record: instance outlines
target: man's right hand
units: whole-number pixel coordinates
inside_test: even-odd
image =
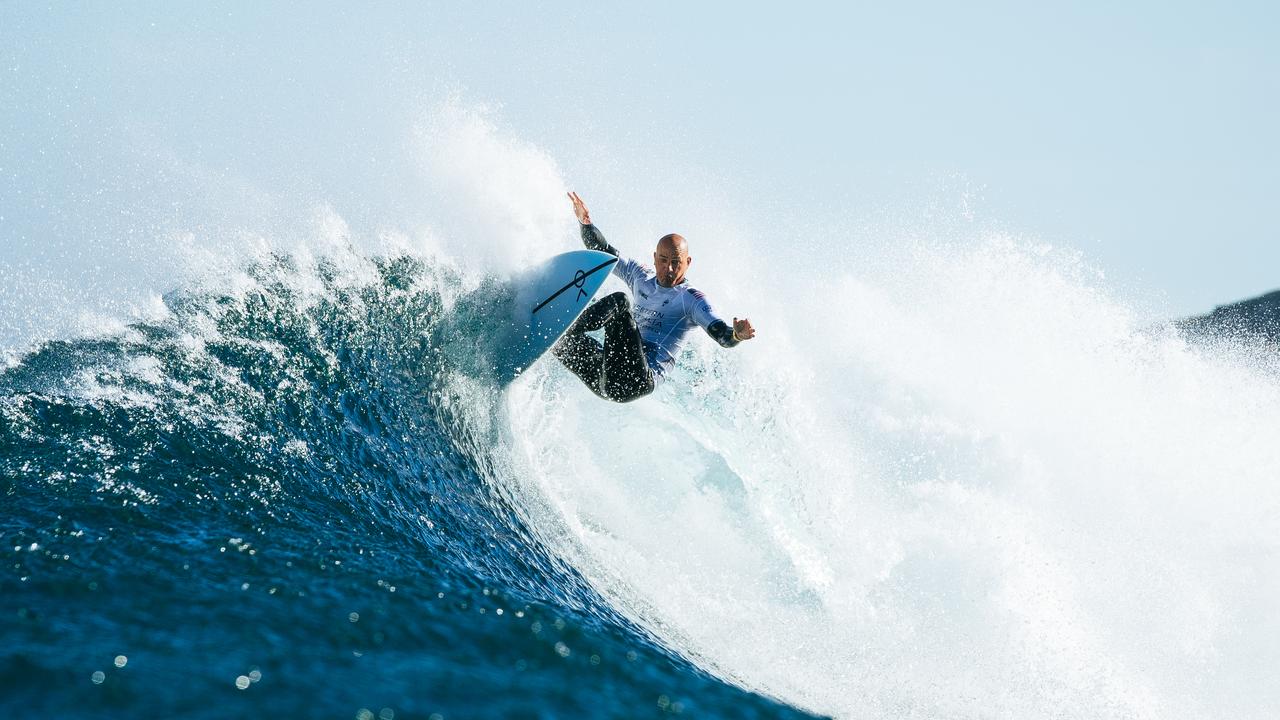
[[[588,225],[592,224],[588,210],[582,200],[576,193],[571,191],[567,194],[573,204],[574,211],[577,218],[582,225]]]

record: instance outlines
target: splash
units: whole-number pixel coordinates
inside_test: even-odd
[[[848,253],[831,264],[851,269],[812,289],[806,279],[775,281],[764,296],[726,298],[769,308],[761,340],[726,354],[706,342],[681,359],[681,372],[652,399],[622,409],[594,402],[553,366],[513,390],[507,400],[523,488],[547,499],[560,545],[615,604],[682,652],[740,684],[837,717],[1264,717],[1280,698],[1266,668],[1275,667],[1280,626],[1259,610],[1280,601],[1276,475],[1280,468],[1280,382],[1273,365],[1235,345],[1196,350],[1167,328],[1143,326],[1076,254],[977,230],[961,242],[915,242],[872,263]]]

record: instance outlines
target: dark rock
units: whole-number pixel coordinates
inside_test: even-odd
[[[1176,321],[1176,326],[1192,339],[1227,336],[1263,339],[1268,342],[1280,344],[1280,289],[1261,296],[1218,307],[1208,314]]]

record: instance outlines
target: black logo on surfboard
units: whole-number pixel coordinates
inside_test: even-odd
[[[571,288],[578,288],[578,294],[575,300],[579,301],[586,295],[584,287],[586,278],[601,270],[619,261],[616,257],[611,259],[589,270],[585,271],[579,269],[575,271],[574,279],[551,295],[534,307],[532,312],[536,313],[546,305]]]

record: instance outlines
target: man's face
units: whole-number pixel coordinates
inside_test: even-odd
[[[682,236],[676,235],[668,235],[660,239],[654,254],[654,261],[658,284],[663,287],[671,287],[682,282],[691,261],[687,251],[687,244]]]

